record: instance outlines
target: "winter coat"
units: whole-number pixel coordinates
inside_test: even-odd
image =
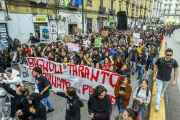
[[[135,61],[139,60],[138,59],[139,54],[137,50],[133,51],[135,50],[131,50],[129,54],[129,58],[132,62],[133,60],[132,56],[133,58],[133,54],[135,54]]]
[[[120,97],[121,98],[123,99],[122,104],[122,108],[125,109],[128,105],[131,97],[132,91],[132,89],[131,85],[127,84],[125,90],[124,94],[120,95],[119,91],[121,90],[121,84],[117,83],[119,84],[116,84],[116,86],[114,92],[116,99],[115,99],[117,104],[118,101]]]
[[[125,57],[124,53],[121,51],[122,52],[117,51],[115,54],[115,58],[117,59],[117,58],[121,57],[121,58],[124,62]]]

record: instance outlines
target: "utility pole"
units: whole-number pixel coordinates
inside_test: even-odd
[[[84,33],[84,0],[82,0],[82,33]]]

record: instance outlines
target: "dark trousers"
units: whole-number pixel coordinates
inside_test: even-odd
[[[13,107],[13,103],[12,103],[14,99],[11,95],[11,110],[10,117],[14,118],[15,116],[15,111]]]

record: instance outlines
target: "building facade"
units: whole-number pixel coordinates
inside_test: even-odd
[[[163,13],[164,23],[171,22],[169,23],[176,24],[180,24],[180,1],[178,0],[166,0],[165,2],[164,0],[163,7]]]
[[[139,26],[146,23],[147,22],[149,22],[151,17],[152,10],[153,0],[119,0],[119,10],[122,11],[126,11],[127,18],[128,20],[127,22],[129,27]]]
[[[151,14],[152,21],[150,21],[155,23],[156,21],[156,23],[162,20],[163,10],[163,0],[154,0],[153,2],[152,15]]]

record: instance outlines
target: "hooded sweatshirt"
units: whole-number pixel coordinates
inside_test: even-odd
[[[61,92],[57,92],[57,96],[58,95],[67,99],[66,110],[66,115],[65,120],[80,120],[80,105],[77,99],[79,98],[76,97],[72,99],[70,99],[67,95],[66,97],[65,93]]]
[[[93,95],[90,95],[88,103],[88,106],[89,114],[92,113],[94,113],[94,119],[92,120],[110,120],[111,110],[112,109],[111,106],[111,101],[108,95],[104,95],[106,96],[102,99],[101,99],[97,97],[92,94]]]
[[[32,105],[35,110],[34,114],[33,112],[30,112],[31,119],[29,120],[46,120],[46,107],[41,103],[42,95],[38,93],[33,93],[29,96],[31,97],[35,100],[33,100],[33,105]]]

